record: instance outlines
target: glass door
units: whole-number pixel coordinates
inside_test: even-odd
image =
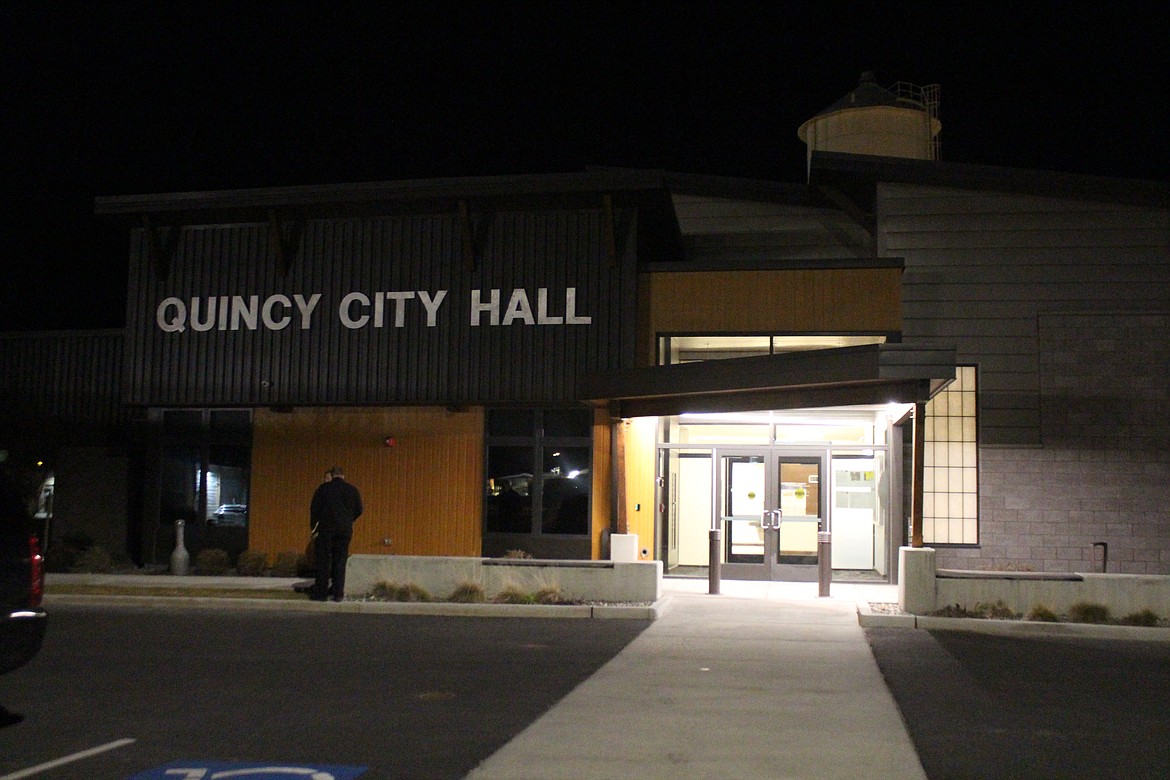
[[[722,485],[720,510],[723,523],[725,563],[763,565],[766,558],[765,530],[770,528],[770,516],[764,514],[774,508],[775,499],[767,493],[767,457],[763,455],[736,454],[720,456]]]
[[[730,579],[750,579],[816,581],[817,533],[822,523],[822,457],[818,454],[803,455],[772,449],[750,451],[719,451],[718,509],[723,532],[724,576]]]
[[[779,484],[779,507],[782,513],[778,541],[777,562],[781,564],[809,566],[815,567],[817,563],[817,533],[821,528],[823,519],[821,495],[821,457],[788,457],[778,456],[775,469]]]

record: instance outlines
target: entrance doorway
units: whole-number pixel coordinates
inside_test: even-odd
[[[718,455],[718,481],[719,519],[722,531],[723,575],[730,579],[802,581],[816,581],[817,532],[824,527],[823,504],[822,455],[799,454],[778,450],[756,451],[720,451]]]
[[[841,409],[793,410],[780,412],[692,415],[660,419],[656,475],[655,547],[669,576],[708,577],[711,553],[717,553],[723,579],[817,581],[818,531],[830,532],[830,566],[834,581],[864,582],[887,581],[898,544],[905,542],[894,519],[901,516],[900,492],[890,488],[900,483],[897,459],[901,447],[890,447],[892,411],[886,407]]]

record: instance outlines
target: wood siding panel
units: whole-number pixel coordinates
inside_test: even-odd
[[[878,189],[879,254],[904,260],[903,337],[909,343],[955,347],[957,362],[979,366],[980,442],[989,445],[1035,445],[1041,443],[1038,318],[1045,313],[1166,311],[1170,306],[1165,292],[1170,286],[1170,213],[1166,209],[1001,193],[965,191],[907,185],[882,184]]]
[[[456,412],[434,407],[370,408],[299,409],[286,414],[261,409],[255,411],[250,516],[250,547],[272,555],[282,551],[302,551],[307,540],[310,501],[325,469],[336,464],[344,468],[348,479],[361,489],[366,512],[356,525],[351,553],[478,556],[482,549],[483,414],[479,407]],[[397,446],[385,447],[384,437],[394,435]]]
[[[655,460],[658,418],[635,418],[619,423],[626,427],[626,488],[625,493],[626,503],[627,531],[638,535],[638,560],[652,560],[657,557],[655,530],[656,464]],[[650,551],[648,556],[640,555],[643,549]]]
[[[595,560],[602,558],[602,538],[604,533],[611,528],[614,503],[614,494],[611,421],[608,411],[600,408],[594,410],[592,464],[593,473],[591,500],[591,558]]]
[[[657,335],[668,333],[801,333],[896,332],[902,329],[900,286],[901,269],[888,268],[706,272],[670,272],[643,274],[640,282],[648,292],[648,325],[644,347],[648,361],[653,359]]]

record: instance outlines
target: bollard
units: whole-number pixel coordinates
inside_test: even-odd
[[[720,554],[721,550],[720,537],[721,533],[719,529],[710,529],[709,534],[709,595],[718,595],[720,592],[720,578],[721,574],[720,567]]]
[[[831,567],[831,536],[829,531],[817,531],[818,545],[817,549],[819,597],[828,597],[830,593]]]
[[[184,545],[184,530],[185,522],[181,519],[175,521],[176,539],[176,545],[170,560],[171,572],[175,575],[187,575],[189,571],[189,554]]]

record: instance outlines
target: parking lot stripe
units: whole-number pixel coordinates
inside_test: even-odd
[[[137,741],[132,738],[125,738],[65,756],[61,758],[1,776],[0,780],[17,780],[35,775],[53,768],[127,745]]]

